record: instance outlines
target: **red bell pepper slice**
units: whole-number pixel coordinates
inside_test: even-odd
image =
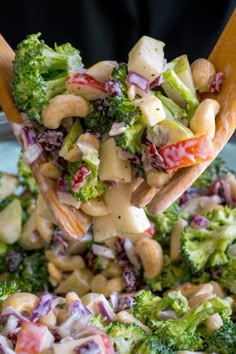
[[[206,135],[199,135],[188,139],[180,141],[176,143],[166,145],[161,147],[158,151],[162,158],[163,158],[166,170],[171,170],[189,166],[201,163],[201,162],[206,161],[214,157],[214,147],[212,142],[210,138]]]

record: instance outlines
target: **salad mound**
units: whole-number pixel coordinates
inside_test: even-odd
[[[129,52],[126,64],[107,60],[99,62],[88,68],[84,68],[79,50],[67,43],[51,48],[46,44],[39,33],[27,36],[18,46],[13,64],[15,79],[13,83],[13,95],[17,108],[22,112],[25,123],[15,127],[18,137],[23,143],[23,159],[30,165],[41,156],[40,173],[55,185],[56,194],[60,203],[78,209],[92,217],[95,239],[99,241],[107,238],[101,232],[101,225],[106,224],[109,229],[108,234],[125,233],[139,234],[147,232],[150,227],[149,221],[143,209],[153,198],[159,189],[164,186],[178,169],[197,164],[212,158],[215,129],[215,118],[220,108],[217,101],[209,98],[201,100],[200,92],[219,92],[222,82],[222,75],[216,71],[212,63],[204,59],[199,59],[190,65],[187,55],[182,55],[167,62],[165,56],[163,42],[144,35]],[[219,86],[214,84],[220,78]]]
[[[32,175],[19,154],[18,176],[1,173],[0,196],[0,269],[1,273],[0,290],[1,318],[0,348],[7,353],[70,353],[154,353],[169,354],[190,352],[233,354],[236,346],[235,301],[236,292],[235,275],[236,175],[219,156],[188,190],[162,214],[154,216],[144,210],[152,226],[146,235],[128,234],[117,234],[99,242],[94,237],[93,228],[79,241],[67,241],[54,221],[53,217],[38,191]]]

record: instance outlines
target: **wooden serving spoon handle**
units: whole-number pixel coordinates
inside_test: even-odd
[[[193,183],[202,173],[223,148],[233,134],[236,127],[236,11],[235,9],[225,28],[212,51],[208,59],[215,65],[217,72],[222,72],[224,76],[224,81],[222,89],[220,93],[216,95],[205,95],[204,98],[209,97],[215,99],[219,102],[221,107],[216,120],[216,133],[213,141],[214,149],[214,157],[210,160],[194,166],[183,168],[177,171],[167,184],[158,192],[148,206],[148,211],[156,216],[161,213],[177,199],[181,196],[184,191],[193,184]]]

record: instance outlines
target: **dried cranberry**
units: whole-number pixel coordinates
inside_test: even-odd
[[[64,238],[62,232],[58,229],[56,230],[55,230],[52,237],[51,246],[52,251],[58,255],[64,255],[68,252],[68,248],[69,248],[68,244]]]
[[[81,164],[77,169],[74,175],[73,176],[71,184],[72,190],[75,192],[79,190],[84,184],[86,180],[91,173],[91,170],[89,166],[85,164]]]
[[[21,263],[22,263],[23,259],[23,257],[21,253],[16,251],[10,251],[8,254],[6,259],[8,271],[12,273],[17,272]]]
[[[134,267],[131,263],[127,263],[124,267],[123,272],[123,279],[125,283],[125,288],[127,292],[130,292],[137,291],[141,285],[141,279],[140,274]]]
[[[86,342],[80,345],[75,347],[73,350],[75,354],[102,354],[102,352],[98,344],[92,339],[91,339]]]
[[[66,130],[62,127],[60,127],[60,128],[52,130],[53,129],[46,129],[39,135],[37,139],[38,143],[40,143],[42,147],[46,152],[51,152],[60,149],[61,146],[66,135]]]
[[[222,72],[218,72],[218,74],[217,72],[214,78],[211,82],[209,86],[209,92],[213,94],[218,94],[221,90],[223,83],[223,74]]]
[[[145,158],[152,168],[153,168],[160,172],[166,172],[166,170],[163,158],[162,158],[157,149],[155,145],[156,144],[150,144],[145,150]]]
[[[123,95],[122,91],[122,87],[120,82],[117,80],[112,78],[105,84],[105,88],[108,94],[109,95],[114,97],[115,96],[121,96]]]

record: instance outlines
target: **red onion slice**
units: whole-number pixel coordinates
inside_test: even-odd
[[[106,318],[108,322],[112,322],[115,318],[114,312],[112,310],[108,302],[107,303],[103,301],[98,301],[97,304],[98,309],[102,316]]]
[[[152,89],[156,87],[156,86],[160,86],[163,82],[162,77],[162,75],[160,75],[156,77],[150,84],[150,89]]]
[[[130,71],[127,76],[126,81],[127,84],[129,85],[133,85],[137,87],[139,89],[147,93],[149,92],[150,81],[145,77],[134,71]]]
[[[58,305],[60,304],[64,304],[65,302],[64,298],[53,295],[49,293],[45,292],[40,297],[38,302],[32,312],[30,317],[30,321],[35,322],[41,317],[46,315]]]
[[[126,130],[125,123],[123,122],[119,123],[113,123],[111,128],[109,132],[110,137],[111,136],[115,136],[118,135],[122,133]]]
[[[204,228],[210,225],[211,223],[212,222],[208,220],[208,219],[203,216],[198,214],[194,216],[191,222],[191,225],[198,228]]]
[[[3,354],[13,354],[16,352],[13,349],[11,342],[6,338],[2,335],[0,335],[0,352]]]
[[[93,244],[92,247],[92,251],[95,255],[100,256],[111,259],[115,259],[115,254],[113,250],[107,247],[102,246],[97,244]]]
[[[137,254],[136,254],[134,245],[129,239],[125,239],[124,242],[124,246],[125,252],[129,260],[133,265],[136,269],[140,270],[142,266]]]
[[[38,144],[36,143],[34,144],[29,146],[23,153],[23,160],[28,164],[30,164],[37,160],[39,156],[40,156],[43,151],[42,147]]]

